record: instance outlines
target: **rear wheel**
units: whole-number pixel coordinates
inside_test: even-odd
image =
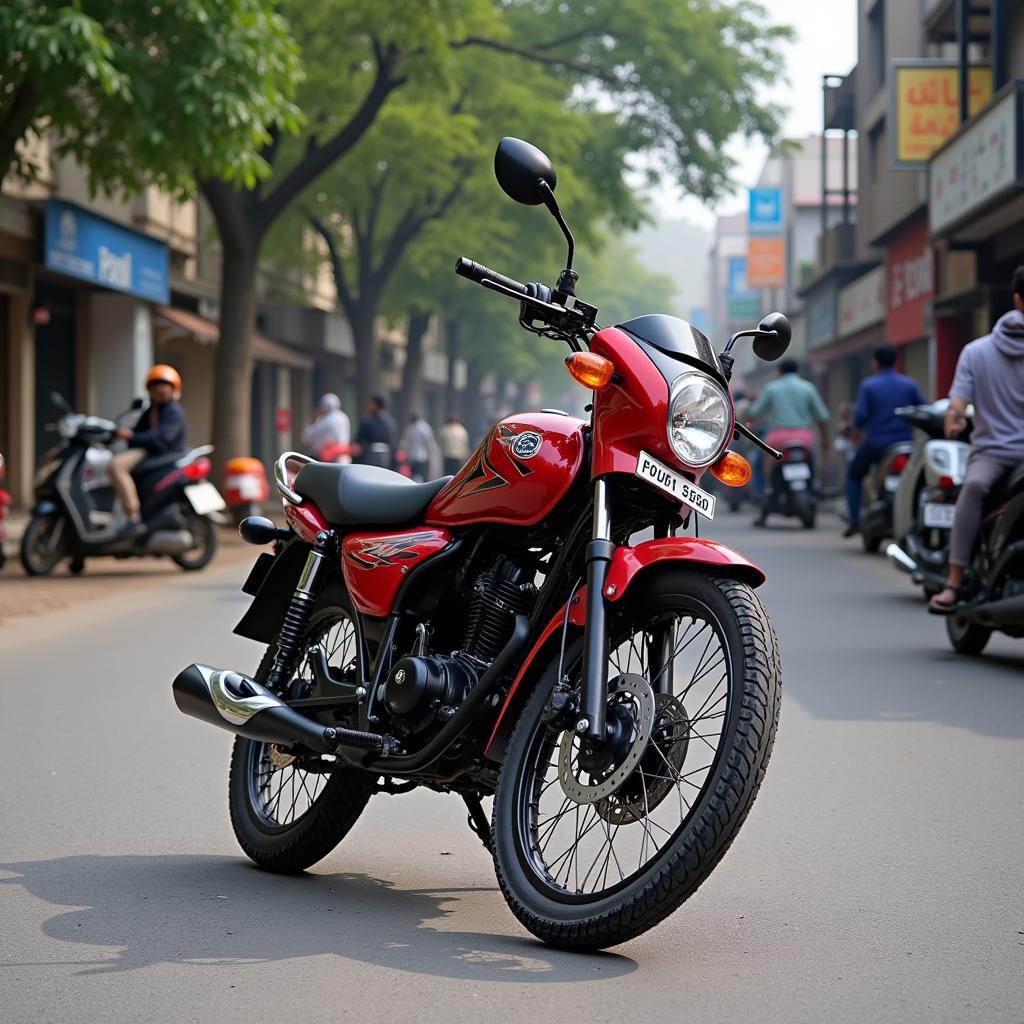
[[[754,592],[743,582],[671,568],[654,577],[611,614],[608,718],[612,738],[595,752],[570,731],[560,732],[545,725],[543,713],[559,670],[556,657],[521,714],[511,739],[498,783],[494,808],[495,863],[503,895],[520,922],[541,940],[568,949],[598,949],[624,942],[652,928],[692,895],[717,864],[741,826],[762,780],[774,738],[781,699],[778,647],[773,628]],[[570,678],[579,681],[582,645],[578,642],[566,655]],[[667,666],[652,673],[651,663]]]
[[[242,850],[260,867],[283,874],[303,871],[331,852],[352,828],[374,791],[375,778],[367,773],[341,765],[336,759],[313,756],[299,759],[275,745],[237,738],[233,748],[229,786],[229,808],[234,832]],[[306,650],[321,647],[336,678],[354,670],[356,651],[352,616],[335,591],[333,600],[325,593],[318,602],[307,636]],[[273,662],[273,646],[264,658],[254,678],[265,685]],[[311,676],[307,656],[303,658],[290,685],[300,685]]]
[[[816,505],[814,499],[807,491],[793,493],[792,499],[794,512],[805,529],[813,529],[816,521]]]
[[[20,550],[20,558],[26,574],[32,576],[49,575],[66,554],[67,538],[66,539],[67,521],[61,513],[42,516],[33,516],[27,525],[21,539]]]
[[[207,517],[197,515],[191,508],[183,509],[185,521],[185,529],[189,531],[194,545],[187,551],[171,556],[173,561],[185,571],[196,571],[205,567],[215,556],[218,546],[217,525]]]
[[[956,613],[946,615],[946,628],[948,637],[952,647],[959,653],[969,655],[977,655],[981,654],[991,638],[993,630],[978,624],[964,621]]]

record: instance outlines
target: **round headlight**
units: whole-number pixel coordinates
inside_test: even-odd
[[[677,458],[686,465],[697,468],[709,465],[718,458],[727,445],[733,430],[733,416],[729,399],[723,388],[708,375],[693,371],[677,378],[672,387],[669,406],[668,440]]]

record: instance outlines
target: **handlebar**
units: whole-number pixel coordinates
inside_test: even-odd
[[[477,283],[491,282],[524,296],[528,295],[528,289],[526,285],[465,257],[460,257],[457,261],[455,268],[457,274]]]

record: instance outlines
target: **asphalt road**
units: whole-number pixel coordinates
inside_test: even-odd
[[[168,687],[177,668],[192,660],[252,669],[260,651],[229,633],[244,604],[237,565],[0,626],[0,1019],[13,1022],[264,1021],[550,1021],[1021,1022],[1024,1010],[1024,643],[995,639],[984,658],[968,660],[950,654],[941,622],[929,617],[907,580],[832,531],[754,530],[725,513],[713,533],[758,558],[770,574],[763,595],[782,636],[785,697],[775,752],[757,805],[721,866],[690,902],[656,930],[603,956],[579,956],[549,950],[526,935],[502,903],[488,857],[468,828],[460,801],[431,794],[376,798],[346,843],[306,876],[291,879],[262,875],[238,853],[224,800],[230,737],[177,714]]]

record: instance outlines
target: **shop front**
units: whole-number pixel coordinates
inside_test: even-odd
[[[885,264],[886,299],[885,340],[900,350],[902,371],[916,380],[925,394],[935,394],[933,325],[932,305],[936,292],[936,255],[929,238],[927,214],[922,213],[889,238]]]

